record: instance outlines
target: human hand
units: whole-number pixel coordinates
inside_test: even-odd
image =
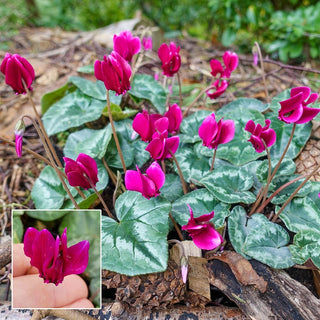
[[[24,255],[23,244],[13,244],[12,256],[13,266],[12,293],[12,307],[15,308],[94,308],[93,304],[87,299],[88,293],[87,285],[81,277],[77,275],[70,275],[65,277],[62,283],[56,286],[52,283],[48,284],[44,283],[43,279],[39,277],[39,273],[38,269],[30,265],[30,259]]]

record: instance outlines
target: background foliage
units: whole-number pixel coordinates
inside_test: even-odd
[[[220,43],[226,46],[234,45],[243,52],[249,53],[254,42],[258,41],[266,52],[270,53],[272,58],[279,59],[286,62],[298,59],[297,61],[320,57],[320,3],[316,0],[291,0],[287,1],[281,0],[253,1],[228,0],[224,1],[214,0],[182,0],[178,1],[162,0],[131,0],[96,1],[86,0],[14,0],[10,1],[0,0],[0,20],[1,44],[5,43],[10,35],[14,34],[23,25],[33,26],[60,27],[65,30],[87,30],[102,27],[117,21],[131,18],[139,12],[159,26],[170,36],[176,36],[185,31],[194,36]]]

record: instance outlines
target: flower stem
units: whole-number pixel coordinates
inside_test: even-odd
[[[107,90],[107,102],[109,118],[112,129],[113,134],[116,145],[120,158],[124,172],[125,174],[126,172],[126,168],[123,156],[119,142],[116,132],[112,116],[110,101],[109,90]]]
[[[288,186],[301,179],[307,176],[306,174],[304,175],[302,175],[296,178],[291,181],[288,182],[280,187],[275,191],[273,193],[269,198],[264,201],[263,202],[260,206],[256,211],[256,213],[261,213],[262,211],[274,197]]]
[[[187,187],[182,173],[181,169],[177,160],[174,154],[170,149],[169,152],[171,155],[177,167],[177,168],[180,178],[183,190],[183,193],[186,194],[188,193]]]
[[[212,84],[211,85],[201,91],[198,95],[187,108],[184,112],[183,115],[184,118],[188,113],[189,111],[201,97],[205,92],[206,94],[206,91],[214,87]]]
[[[179,89],[179,103],[180,103],[179,105],[181,109],[182,107],[182,89],[181,78],[179,72],[177,74]]]
[[[171,220],[178,235],[181,241],[184,241],[184,238],[179,227],[177,223],[173,217],[171,213],[169,213],[169,216]]]
[[[114,219],[114,217],[107,206],[103,199],[101,195],[97,190],[93,184],[91,180],[87,175],[86,178],[88,182],[89,182],[91,187],[97,195],[100,201],[107,213],[110,218]]]
[[[273,171],[271,177],[270,176],[270,181],[272,180],[279,168],[281,164],[281,163],[285,156],[287,152],[291,142],[293,138],[294,132],[296,127],[296,123],[294,123],[293,126],[291,134],[285,149],[280,159],[279,160],[277,165]]]
[[[307,175],[305,179],[297,188],[286,201],[282,206],[281,208],[274,217],[273,216],[272,222],[275,222],[280,215],[283,211],[284,209],[288,204],[294,197],[299,191],[309,180],[320,168],[320,165],[318,165],[311,173]]]
[[[53,156],[54,160],[55,160],[58,167],[62,168],[62,165],[55,151],[49,138],[43,125],[42,121],[38,112],[37,111],[36,107],[32,98],[30,92],[23,79],[22,78],[22,82],[27,94],[29,100],[33,108],[35,115],[40,127],[41,131],[42,132],[38,132],[39,136],[43,135],[44,139],[44,140],[47,144],[51,153]]]
[[[210,170],[211,172],[213,170],[214,166],[214,164],[216,156],[217,148],[215,148],[214,151],[211,165]]]
[[[264,67],[263,58],[261,52],[260,47],[258,43],[259,42],[255,42],[255,45],[257,49],[260,61],[262,73],[262,76],[265,90],[266,98],[267,102],[269,102],[269,97],[268,90],[266,82],[265,71]]]

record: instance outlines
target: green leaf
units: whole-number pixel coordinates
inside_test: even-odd
[[[167,239],[168,227],[168,217],[171,207],[170,203],[166,200],[160,197],[152,198],[149,200],[145,199],[139,192],[127,191],[117,199],[115,207],[116,212],[119,222],[105,216],[102,217],[102,268],[131,276],[142,274],[164,271],[167,267],[168,251]]]
[[[182,143],[194,143],[198,141],[202,141],[198,134],[198,131],[200,126],[205,118],[213,112],[206,110],[202,110],[197,112],[196,112],[186,118],[185,117],[181,123],[180,128],[180,130],[181,134],[179,135],[181,144]]]
[[[292,124],[288,124],[281,121],[277,119],[277,113],[271,112],[265,116],[271,120],[271,127],[275,130],[276,134],[276,143],[271,147],[270,151],[270,155],[272,159],[278,159],[281,157],[286,146],[292,131]],[[311,122],[304,124],[297,124],[292,141],[286,154],[286,157],[293,159],[298,155],[305,145],[309,138],[311,133],[312,126]]]
[[[69,94],[51,106],[49,110],[44,114],[43,118],[43,122],[47,132],[49,136],[68,129],[72,128],[77,127],[85,123],[96,120],[101,116],[101,113],[105,105],[105,102],[100,100],[94,99],[84,94],[78,89],[70,94]]]
[[[127,108],[126,107],[123,111],[120,106],[115,104],[111,104],[110,109],[111,107],[111,112],[113,120],[116,121],[117,121],[133,117],[135,115],[138,113],[138,110]],[[107,106],[103,109],[102,113],[104,116],[109,117],[108,108],[108,106]]]
[[[254,230],[257,229],[261,230],[265,224],[269,222],[265,216],[261,214],[254,214],[250,217],[248,217],[246,212],[244,208],[240,206],[235,206],[232,210],[230,215],[228,219],[228,232],[231,243],[233,247],[236,251],[247,259],[251,258],[243,252],[242,248],[248,235]]]
[[[47,93],[42,96],[41,103],[41,110],[43,116],[49,108],[55,103],[60,100],[68,93],[70,93],[76,90],[76,86],[73,85],[69,83],[66,83],[66,84],[59,88],[51,92]]]
[[[217,110],[216,115],[220,117],[224,116],[229,113],[232,112],[238,112],[239,108],[243,108],[255,110],[261,112],[263,112],[268,109],[268,105],[264,103],[257,99],[249,98],[239,98],[225,105],[221,108]]]
[[[68,137],[66,144],[64,148],[64,152],[65,156],[71,158],[76,159],[79,153],[84,153],[94,158],[101,159],[105,154],[108,146],[111,140],[112,134],[111,126],[107,125],[105,128],[98,130],[89,129],[85,129],[71,133]]]
[[[23,240],[24,228],[20,216],[13,216],[12,227],[12,239],[13,243],[21,243]]]
[[[202,179],[202,178],[210,169],[208,158],[202,156],[194,151],[194,149],[185,147],[178,149],[175,155],[177,159],[182,172],[184,178],[187,182],[191,182],[191,181],[196,183]],[[178,173],[176,166],[174,166],[176,172]]]
[[[131,90],[127,91],[131,95],[138,98],[143,99],[150,101],[159,113],[163,114],[165,113],[166,93],[162,86],[155,80],[153,76],[144,74],[136,74],[133,79],[131,83]]]
[[[266,222],[261,228],[257,228],[252,230],[247,236],[242,248],[243,252],[249,256],[259,261],[264,263],[273,268],[279,269],[288,268],[294,265],[289,248],[287,247],[290,237],[286,230],[279,225],[271,222]]]
[[[68,81],[73,84],[84,94],[95,99],[102,100],[106,103],[106,89],[102,81],[93,82],[84,78],[76,76],[71,76]]]
[[[169,201],[172,202],[176,200],[182,196],[183,195],[183,191],[180,178],[178,175],[174,174],[166,174],[165,178],[165,182],[161,189],[160,190],[161,195]]]
[[[77,72],[81,73],[90,74],[94,74],[94,65],[92,64],[88,65],[86,65],[82,66],[77,69]]]
[[[247,171],[240,168],[223,166],[216,169],[209,173],[200,180],[200,183],[204,185],[217,199],[226,203],[237,203],[241,202],[246,203],[253,203],[256,199],[255,195],[252,192],[248,191],[253,185],[253,177],[249,175]]]
[[[181,225],[186,225],[190,217],[190,213],[187,204],[189,204],[193,211],[195,218],[208,213],[214,211],[214,218],[211,220],[214,224],[217,229],[223,226],[225,221],[226,217],[230,215],[230,210],[229,212],[230,205],[221,202],[214,197],[212,195],[209,191],[204,188],[202,188],[193,191],[183,196],[177,200],[172,204],[172,210],[171,212],[175,220]]]
[[[295,198],[288,204],[280,215],[280,217],[283,221],[288,229],[293,232],[298,232],[302,230],[320,230],[320,211],[318,206],[316,206],[314,202],[308,197],[304,198]],[[276,213],[279,209],[279,207],[276,207]]]
[[[293,244],[289,246],[289,248],[292,254],[293,261],[298,264],[303,264],[310,258],[314,264],[320,269],[320,231],[312,229],[310,230],[306,229],[300,231],[295,235],[293,240]]]
[[[68,211],[60,210],[26,210],[25,213],[29,216],[35,219],[45,221],[53,221],[58,219],[64,216],[67,212]]]

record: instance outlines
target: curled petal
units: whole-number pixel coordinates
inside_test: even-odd
[[[260,153],[264,151],[265,149],[264,145],[260,137],[258,137],[254,135],[252,135],[248,141],[251,142],[256,151],[256,152]]]
[[[223,241],[223,239],[219,232],[215,230],[213,226],[207,224],[205,228],[203,228],[200,232],[195,235],[191,235],[192,238],[195,245],[204,250],[212,250],[220,246]]]
[[[161,189],[165,181],[165,175],[160,166],[157,162],[153,162],[150,166],[146,171],[147,176],[154,182],[157,188],[157,189]]]
[[[211,71],[210,73],[215,77],[218,73],[222,74],[224,70],[223,69],[221,62],[215,59],[211,59],[213,60],[210,60]]]

